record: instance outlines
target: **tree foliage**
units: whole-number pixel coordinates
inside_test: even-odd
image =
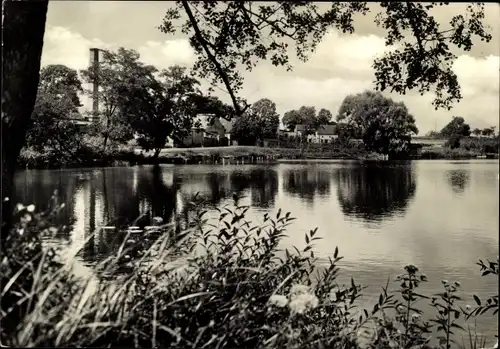
[[[76,71],[63,65],[49,65],[41,69],[37,96],[26,137],[26,146],[32,147],[41,152],[45,148],[55,151],[61,156],[73,152],[77,140],[77,130],[70,118],[74,115],[78,113],[78,109],[81,105],[80,99],[78,94],[83,91],[81,82]]]
[[[440,131],[440,133],[443,137],[447,137],[449,138],[453,136],[457,136],[460,137],[465,136],[469,136],[471,132],[469,124],[465,123],[464,117],[460,117],[454,116],[450,122]]]
[[[411,140],[411,136],[418,134],[418,130],[415,124],[415,120],[403,102],[396,102],[389,98],[384,97],[380,92],[367,91],[354,95],[346,96],[339,109],[337,119],[339,123],[347,124],[352,133],[362,138],[366,149],[385,154],[395,155],[408,152]]]
[[[291,110],[284,113],[283,119],[283,123],[289,131],[293,131],[296,125],[306,125],[305,133],[307,134],[315,132],[322,125],[331,124],[332,113],[328,109],[323,108],[316,114],[316,108],[312,106],[303,106],[296,110]]]
[[[64,65],[58,64],[54,65],[49,65],[42,68],[40,74],[40,79],[38,89],[39,93],[42,92],[48,93],[58,100],[66,99],[74,106],[73,111],[76,112],[78,107],[82,106],[80,99],[79,94],[83,93],[83,90],[81,81],[76,70],[70,68]]]
[[[169,137],[177,142],[181,142],[195,124],[195,119],[198,114],[211,114],[217,117],[228,117],[231,113],[231,108],[215,97],[205,95],[199,90],[199,81],[188,75],[185,67],[177,66],[172,66],[156,75],[151,75],[146,85],[141,86],[139,91],[133,91],[133,98],[127,99],[124,103],[123,113],[138,137],[139,145],[148,150],[154,149],[156,157]]]
[[[336,29],[346,33],[354,33],[353,20],[356,13],[364,15],[373,10],[364,2],[331,2],[324,11],[316,3],[303,1],[297,2],[280,1],[273,4],[266,4],[249,1],[241,2],[203,1],[191,2],[185,1],[176,1],[176,6],[168,10],[159,29],[165,33],[175,33],[178,28],[189,37],[197,57],[194,70],[201,78],[211,78],[213,83],[223,83],[230,94],[237,113],[241,115],[246,104],[237,98],[237,91],[242,87],[243,77],[239,70],[243,67],[250,71],[261,60],[269,60],[276,66],[283,66],[291,71],[292,65],[289,55],[290,42],[294,44],[296,55],[300,60],[307,61],[308,54],[318,45],[329,30]],[[433,8],[449,5],[449,3],[382,2],[375,23],[386,31],[386,45],[396,47],[374,62],[376,88],[381,91],[388,90],[404,94],[409,90],[418,90],[421,94],[430,91],[435,93],[435,108],[444,107],[449,108],[462,98],[457,77],[451,68],[457,56],[452,53],[454,46],[465,51],[470,50],[476,37],[483,41],[491,41],[491,36],[483,25],[484,5],[475,3],[468,6],[465,14],[455,14],[446,26],[440,25],[432,14]]]
[[[480,136],[482,134],[482,130],[478,128],[476,128],[474,129],[470,132],[476,136]]]
[[[489,137],[494,136],[495,132],[495,126],[491,126],[493,127],[483,128],[485,129],[481,130],[481,135]]]
[[[241,144],[250,145],[255,144],[257,140],[261,140],[265,138],[274,138],[277,136],[277,132],[279,125],[279,115],[276,111],[276,104],[267,98],[263,98],[254,103],[242,116],[236,117],[231,131],[234,139],[237,139]]]
[[[332,113],[328,110],[324,108],[323,108],[318,112],[317,119],[318,124],[322,125],[326,125],[331,123],[332,121]]]
[[[103,50],[100,51],[101,55],[99,67],[92,66],[87,69],[81,71],[82,77],[86,83],[92,83],[97,79],[99,86],[99,90],[97,94],[99,101],[98,121],[94,126],[95,131],[103,137],[103,147],[105,150],[108,140],[121,141],[126,141],[132,138],[132,134],[123,115],[123,109],[125,104],[131,104],[133,100],[140,98],[139,92],[144,93],[150,85],[150,81],[154,78],[153,74],[158,70],[152,66],[146,65],[139,60],[140,56],[136,51],[123,48],[119,48],[116,52]],[[93,91],[86,91],[90,94]]]

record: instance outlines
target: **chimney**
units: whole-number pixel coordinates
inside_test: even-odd
[[[99,117],[99,98],[98,94],[99,88],[99,83],[98,78],[96,75],[93,80],[92,95],[93,104],[92,109],[92,121],[97,121]],[[90,48],[90,67],[93,67],[96,72],[99,67],[99,48]]]

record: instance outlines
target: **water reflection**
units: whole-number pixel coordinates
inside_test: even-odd
[[[445,175],[449,184],[454,193],[460,194],[464,192],[469,183],[470,177],[469,170],[465,169],[456,169],[452,170],[448,170]]]
[[[416,188],[416,182],[411,163],[402,163],[397,165],[387,165],[383,164],[377,165],[372,164],[368,166],[361,164],[350,168],[344,167],[335,172],[335,177],[338,183],[337,190],[337,195],[342,211],[348,216],[359,218],[368,221],[379,221],[397,213],[404,213],[407,207],[409,200],[414,196]]]
[[[331,177],[331,172],[318,168],[313,165],[296,169],[289,169],[284,171],[283,178],[283,187],[286,192],[295,195],[311,204],[312,204],[316,196],[326,196],[330,193]]]
[[[66,207],[55,223],[71,225],[73,231],[54,238],[51,243],[63,245],[74,254],[80,250],[77,261],[84,261],[89,265],[109,254],[123,241],[123,235],[107,230],[99,231],[89,243],[83,244],[90,233],[103,225],[125,225],[141,214],[145,214],[144,225],[155,216],[160,216],[179,230],[186,225],[191,214],[187,204],[193,194],[198,193],[210,208],[229,203],[233,192],[246,196],[252,205],[248,218],[261,217],[262,209],[274,213],[279,207],[298,218],[288,229],[289,241],[283,241],[283,247],[296,246],[302,249],[304,242],[303,233],[317,226],[323,239],[315,247],[316,256],[327,259],[338,245],[346,262],[341,266],[346,277],[353,275],[362,283],[372,287],[367,293],[367,297],[378,297],[379,288],[388,276],[398,275],[405,264],[415,264],[428,274],[430,282],[424,286],[423,293],[431,294],[441,291],[441,278],[463,282],[465,291],[486,296],[497,290],[497,286],[479,275],[475,262],[481,258],[495,258],[498,252],[498,162],[478,161],[463,162],[431,161],[405,163],[339,162],[334,163],[227,166],[174,166],[63,170],[59,171],[22,171],[17,174],[15,201],[26,203],[35,203],[39,209],[47,209],[54,189],[58,190],[60,202],[66,202]],[[450,189],[461,193],[459,201]],[[497,331],[493,322],[488,330]],[[489,319],[485,318],[483,326],[488,326]],[[365,224],[372,220],[376,224]]]

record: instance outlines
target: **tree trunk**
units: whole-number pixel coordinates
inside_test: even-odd
[[[158,158],[162,148],[155,148],[153,156],[153,159],[154,163],[158,163]]]
[[[3,1],[3,46],[2,81],[2,183],[2,241],[10,229],[12,200],[4,201],[5,198],[11,198],[13,191],[13,179],[19,153],[24,144],[28,125],[34,107],[39,79],[40,64],[48,3],[43,1]]]

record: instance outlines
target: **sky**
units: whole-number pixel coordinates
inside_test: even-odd
[[[137,50],[145,63],[152,64],[161,69],[176,64],[189,66],[193,64],[195,57],[186,37],[181,34],[170,35],[162,34],[158,28],[170,2],[151,1],[50,1],[49,5],[42,57],[42,65],[53,64],[63,64],[78,70],[87,68],[89,61],[89,47],[110,48],[124,47]],[[261,98],[268,98],[275,102],[280,115],[289,110],[299,108],[304,105],[329,109],[335,116],[342,101],[347,95],[359,93],[374,88],[374,72],[371,66],[374,59],[385,52],[384,33],[374,22],[374,14],[356,17],[354,22],[355,34],[344,34],[334,31],[328,33],[306,63],[295,61],[293,72],[288,72],[283,68],[273,66],[268,62],[263,62],[250,72],[244,72],[244,87],[238,94],[253,103]],[[486,17],[483,22],[489,26],[493,38],[489,43],[479,42],[468,52],[458,52],[458,58],[453,68],[461,84],[463,99],[450,110],[435,110],[431,103],[434,95],[428,94],[421,96],[416,92],[411,92],[404,96],[394,94],[389,96],[398,101],[403,101],[414,116],[421,135],[435,129],[440,129],[455,116],[462,116],[473,128],[495,126],[499,129],[500,33],[500,4],[486,4]],[[447,22],[452,15],[463,12],[467,4],[455,3],[440,9],[434,14],[438,21]],[[216,90],[216,94],[226,101],[230,101],[226,93]],[[90,106],[90,100],[83,99],[84,106]],[[379,5],[372,3],[372,7]]]

